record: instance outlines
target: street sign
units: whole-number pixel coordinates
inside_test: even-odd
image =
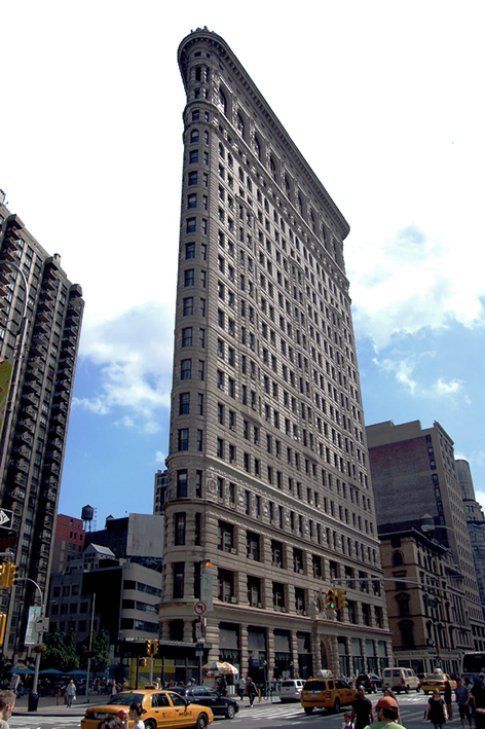
[[[7,529],[11,529],[13,525],[13,521],[14,513],[12,510],[2,508],[0,510],[0,528]]]
[[[25,635],[24,644],[32,646],[38,645],[42,634],[42,606],[35,605],[29,607],[28,617],[28,621]]]
[[[207,606],[205,602],[202,601],[198,601],[194,603],[194,613],[198,616],[203,616],[207,611]]]

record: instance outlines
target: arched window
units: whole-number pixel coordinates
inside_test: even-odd
[[[219,100],[218,105],[219,107],[226,116],[227,114],[227,101],[226,96],[222,88],[223,87],[219,87]]]
[[[402,553],[398,550],[397,550],[393,552],[392,557],[392,562],[393,566],[400,566],[404,564],[404,562]]]
[[[262,153],[261,144],[259,139],[257,135],[255,135],[254,140],[254,150],[259,160],[261,161]]]
[[[239,111],[237,114],[237,130],[240,134],[243,138],[244,137],[245,131],[245,125],[244,120]]]
[[[190,138],[190,142],[193,143],[198,142],[199,140],[199,131],[198,129],[194,129],[191,131]]]
[[[269,166],[271,175],[276,182],[277,177],[277,173],[276,166],[273,156],[274,155],[270,155],[269,160]]]
[[[197,66],[195,69],[195,80],[197,81],[201,81],[202,75],[202,68],[201,66]]]

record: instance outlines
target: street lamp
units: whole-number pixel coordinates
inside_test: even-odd
[[[36,655],[36,659],[34,671],[34,677],[32,689],[29,698],[29,711],[37,711],[38,699],[38,684],[41,655],[40,647],[42,640],[42,636],[45,628],[44,611],[44,599],[43,592],[38,583],[30,578],[24,577],[18,577],[14,582],[28,582],[34,585],[40,596],[40,616],[36,621],[37,626],[36,635],[37,643],[33,646],[38,648]]]

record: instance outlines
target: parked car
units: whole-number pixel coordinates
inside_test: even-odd
[[[278,695],[282,703],[294,701],[300,701],[301,693],[305,681],[302,679],[286,679],[282,681],[278,691]]]
[[[194,703],[209,707],[215,716],[223,716],[229,719],[233,719],[239,710],[239,704],[233,697],[223,696],[216,690],[205,686],[191,686],[185,690],[185,697],[190,703]]]
[[[351,704],[357,695],[357,691],[350,686],[347,682],[341,679],[327,678],[320,679],[309,679],[304,683],[300,699],[301,704],[306,714],[311,714],[315,708],[321,709],[322,708],[339,713],[341,706]]]
[[[420,689],[420,681],[412,669],[398,666],[391,668],[384,668],[382,679],[383,686],[389,686],[391,690],[400,693],[403,691],[407,693],[411,690],[416,690],[418,693]]]
[[[100,722],[115,716],[125,719],[128,717],[129,707],[133,702],[141,704],[143,712],[142,717],[146,729],[160,729],[172,727],[203,729],[210,723],[214,722],[214,715],[210,707],[194,703],[190,703],[176,692],[152,689],[121,692],[112,698],[107,704],[91,706],[86,709],[84,717],[81,721],[81,729],[98,729]],[[128,725],[129,729],[133,728],[133,722],[129,721]]]
[[[426,673],[421,681],[421,688],[425,694],[430,693],[437,688],[440,692],[444,692],[444,685],[446,681],[450,682],[451,689],[455,690],[457,685],[455,680],[451,679],[448,675],[440,671],[437,671],[433,673]]]
[[[382,688],[382,681],[381,677],[376,674],[370,673],[368,674],[361,674],[357,676],[355,683],[356,687],[363,686],[368,693],[376,693],[378,689]]]

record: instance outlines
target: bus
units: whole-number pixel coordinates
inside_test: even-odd
[[[463,655],[463,668],[462,673],[473,680],[478,677],[479,674],[484,673],[485,675],[485,652],[470,652]]]

